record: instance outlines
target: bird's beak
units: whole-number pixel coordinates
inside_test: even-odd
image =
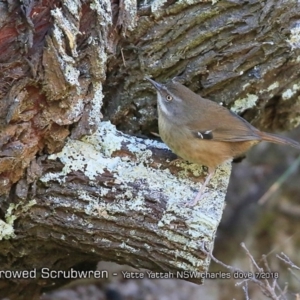
[[[145,79],[149,81],[157,90],[161,90],[163,86],[163,85],[153,80],[148,77],[145,77]]]

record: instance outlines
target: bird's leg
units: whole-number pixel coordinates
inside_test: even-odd
[[[186,204],[186,206],[195,206],[202,197],[204,193],[204,191],[207,185],[210,181],[215,172],[214,168],[213,170],[211,170],[209,168],[209,172],[205,180],[204,185],[203,183],[198,193],[195,198],[192,202]]]

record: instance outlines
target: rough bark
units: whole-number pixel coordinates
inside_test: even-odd
[[[143,78],[149,75],[160,81],[175,77],[197,92],[227,106],[251,120],[262,128],[277,129],[289,129],[300,124],[299,69],[300,26],[299,22],[300,6],[297,1],[225,1],[213,2],[201,1],[154,2],[143,5],[134,1],[83,1],[22,1],[11,1],[0,4],[0,98],[0,146],[1,238],[0,265],[7,270],[40,268],[46,266],[56,269],[66,269],[87,262],[93,263],[103,258],[155,270],[206,270],[209,263],[208,259],[201,255],[200,249],[204,241],[210,250],[213,246],[214,234],[220,220],[229,173],[228,165],[211,184],[215,188],[205,202],[193,210],[181,205],[194,195],[196,186],[189,182],[198,171],[185,165],[180,169],[166,165],[165,158],[171,158],[159,144],[128,137],[116,132],[108,123],[99,122],[101,118],[112,121],[123,132],[146,135],[157,129],[155,92]],[[37,296],[44,287],[53,283],[38,278],[34,281],[6,280],[1,283],[8,296],[17,298],[26,289]],[[56,154],[57,162],[47,155],[61,151],[61,155]],[[182,179],[177,175],[183,173],[187,177]],[[91,134],[91,138],[78,139]],[[72,137],[65,146],[67,136]],[[174,168],[175,174],[167,173]]]
[[[203,272],[208,270],[210,260],[200,249],[212,249],[216,230],[221,218],[230,170],[230,163],[219,169],[211,184],[219,189],[211,194],[194,210],[184,205],[194,197],[199,185],[201,170],[200,166],[181,163],[176,166],[170,166],[170,159],[175,157],[162,143],[126,136],[119,132],[108,122],[102,122],[99,131],[81,141],[69,140],[61,152],[44,159],[40,159],[31,164],[30,173],[44,174],[29,189],[23,180],[19,181],[10,199],[5,218],[6,223],[2,222],[2,249],[0,258],[2,270],[36,270],[37,274],[35,280],[19,282],[17,289],[9,279],[3,281],[2,295],[28,295],[24,290],[33,290],[27,285],[37,284],[43,292],[54,283],[58,286],[66,282],[65,278],[55,278],[45,279],[41,273],[41,268],[49,268],[53,270],[69,270],[85,263],[94,264],[99,260],[113,261],[158,272],[170,272],[176,276],[180,271]],[[202,282],[201,278],[191,278],[190,281]]]
[[[123,130],[129,132],[137,132],[141,129],[146,132],[157,125],[152,123],[155,115],[155,97],[151,96],[152,87],[143,79],[145,74],[159,81],[164,81],[174,77],[201,95],[220,103],[242,115],[261,129],[273,131],[292,129],[300,124],[299,112],[300,108],[299,64],[300,30],[300,4],[296,1],[198,1],[177,1],[173,2],[153,1],[149,7],[139,10],[138,26],[131,34],[127,34],[126,39],[121,40],[117,51],[119,59],[110,59],[108,65],[109,71],[105,87],[107,94],[105,105],[105,116],[109,118]]]

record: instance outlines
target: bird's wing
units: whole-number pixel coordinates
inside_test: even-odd
[[[214,113],[206,115],[198,120],[191,122],[187,125],[191,131],[194,136],[200,139],[212,140],[219,141],[234,142],[254,140],[262,140],[258,130],[245,120],[239,116],[223,107],[220,107],[219,113]]]

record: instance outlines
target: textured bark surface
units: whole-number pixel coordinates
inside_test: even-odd
[[[208,248],[212,248],[215,231],[220,220],[230,168],[220,169],[212,184],[215,189],[207,200],[194,210],[183,207],[182,203],[192,198],[199,185],[190,182],[201,173],[193,166],[181,165],[182,169],[168,166],[164,160],[172,156],[162,151],[161,145],[124,136],[110,129],[94,140],[86,138],[81,141],[75,141],[108,125],[99,126],[101,119],[110,120],[121,130],[127,133],[147,135],[157,129],[155,92],[144,79],[145,74],[161,81],[175,77],[195,91],[229,107],[264,129],[291,129],[300,123],[299,49],[300,45],[300,5],[296,1],[220,1],[215,3],[203,1],[136,2],[131,0],[118,1],[28,1],[0,2],[0,173],[1,243],[0,260],[4,270],[38,268],[45,266],[55,269],[83,268],[85,262],[91,268],[100,258],[156,270],[206,270],[209,262],[199,251],[204,241]],[[53,288],[53,282],[38,278],[34,281],[18,280],[5,280],[0,283],[3,294],[13,299],[37,298],[42,289]],[[49,154],[58,153],[65,146],[67,136],[72,137],[60,155],[48,158]]]
[[[216,230],[221,218],[230,169],[230,163],[219,169],[211,184],[218,187],[218,191],[214,191],[196,208],[185,207],[187,200],[192,200],[199,186],[201,170],[199,166],[181,163],[176,166],[170,166],[169,162],[174,156],[164,144],[126,136],[115,130],[114,126],[107,122],[102,122],[99,131],[81,141],[69,140],[61,153],[51,155],[48,159],[42,158],[35,162],[34,168],[44,175],[27,190],[26,185],[21,179],[9,199],[9,205],[5,218],[7,222],[2,237],[0,259],[2,270],[38,270],[35,280],[19,282],[17,289],[10,280],[2,280],[2,295],[20,295],[34,283],[44,292],[55,283],[57,287],[66,282],[66,278],[46,279],[39,273],[41,268],[49,268],[53,270],[67,270],[71,268],[79,268],[86,264],[95,266],[98,260],[112,261],[158,272],[197,271],[204,272],[208,270],[210,259],[201,252],[201,248],[212,249]],[[193,282],[201,283],[201,278],[189,278]]]
[[[100,14],[93,5],[77,3],[68,8],[59,1],[24,1],[23,5],[15,1],[7,3],[2,3],[0,7],[1,18],[0,31],[1,48],[0,55],[1,66],[0,95],[2,100],[0,104],[1,122],[1,150],[0,171],[1,175],[0,188],[1,194],[9,192],[11,186],[21,178],[30,163],[38,153],[53,153],[62,148],[66,138],[70,133],[69,126],[82,119],[71,133],[75,137],[92,131],[99,119],[99,105],[101,94],[95,95],[101,91],[101,82],[105,77],[105,61],[100,62],[106,57],[105,50],[106,35],[110,27],[109,20],[101,25],[97,18]],[[102,43],[92,41],[102,35]],[[101,7],[103,15],[105,17],[105,7]],[[94,70],[91,66],[99,66]],[[85,126],[88,118],[89,124]]]
[[[147,131],[155,127],[156,103],[152,88],[149,83],[142,80],[146,74],[159,81],[164,81],[174,77],[201,95],[223,104],[234,111],[241,114],[261,129],[274,131],[291,129],[299,125],[300,102],[299,98],[300,88],[299,84],[300,4],[296,1],[274,1],[216,1],[215,5],[208,1],[181,1],[167,2],[153,1],[148,10],[140,7],[138,25],[133,32],[120,41],[117,51],[119,59],[110,59],[108,66],[109,71],[105,87],[107,94],[105,102],[105,117],[110,119],[124,131],[131,132]]]
[[[283,1],[220,1],[214,4],[207,2],[186,3],[181,1],[161,6],[159,0],[146,5],[139,4],[137,12],[133,2],[125,1],[121,6],[107,1],[70,4],[57,1],[27,1],[20,5],[16,2],[1,3],[0,57],[2,77],[0,81],[1,109],[1,151],[0,170],[1,174],[0,193],[8,193],[13,183],[17,182],[38,152],[52,153],[59,150],[70,133],[70,125],[78,123],[72,131],[72,137],[76,138],[93,131],[99,121],[99,112],[102,102],[102,84],[106,78],[104,87],[105,97],[103,110],[105,118],[110,120],[125,132],[147,134],[157,128],[155,94],[149,83],[143,80],[145,73],[161,81],[175,76],[192,89],[239,112],[263,129],[291,129],[299,124],[299,39],[299,3]]]

